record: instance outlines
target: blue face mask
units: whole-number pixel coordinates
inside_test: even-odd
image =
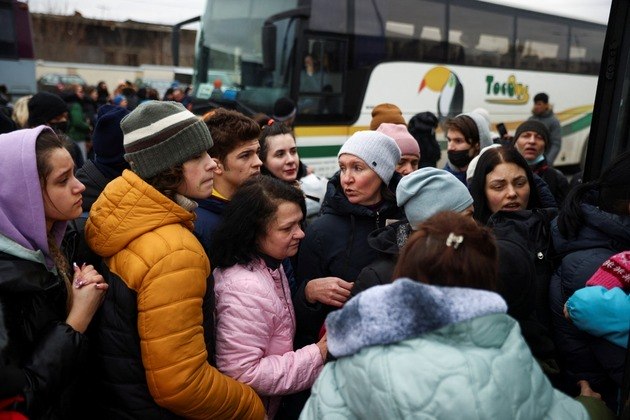
[[[545,157],[544,158],[544,154],[540,154],[538,157],[532,160],[527,160],[528,165],[533,166],[531,165],[535,165],[543,161]]]

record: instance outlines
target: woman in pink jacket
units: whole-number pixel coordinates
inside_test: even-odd
[[[288,283],[281,261],[296,254],[300,241],[305,236],[300,226],[305,213],[302,194],[298,189],[266,175],[242,184],[230,202],[222,222],[214,236],[211,252],[214,269],[217,323],[216,336],[216,360],[219,370],[239,381],[252,386],[262,399],[270,419],[274,418],[280,405],[281,396],[295,393],[311,387],[322,368],[327,352],[325,335],[319,342],[294,351],[295,317]]]

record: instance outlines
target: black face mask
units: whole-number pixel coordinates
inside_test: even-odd
[[[64,122],[49,123],[48,125],[57,133],[61,133],[65,134],[67,132],[68,126],[68,121],[62,121]]]
[[[448,151],[447,153],[448,159],[451,164],[457,168],[464,168],[469,164],[473,157],[469,155],[470,149],[465,150],[457,151]]]

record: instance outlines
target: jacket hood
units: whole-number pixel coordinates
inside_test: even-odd
[[[552,236],[555,250],[559,253],[563,254],[583,249],[601,247],[613,249],[630,249],[630,216],[624,216],[606,212],[591,204],[582,202],[581,207],[585,219],[585,223],[575,239],[568,239],[563,237],[559,232],[556,218],[552,223]]]
[[[344,193],[340,183],[340,172],[338,171],[330,178],[327,186],[327,190],[321,210],[321,214],[352,215],[366,217],[376,217],[376,212],[365,206],[350,203]],[[398,219],[402,218],[403,212],[398,207],[395,201],[384,201],[378,211],[382,217]],[[395,172],[387,188],[395,194],[396,188],[402,176]]]
[[[166,225],[180,223],[192,231],[194,217],[194,213],[187,211],[172,200],[162,194],[131,171],[126,169],[122,175],[109,183],[92,207],[85,228],[86,241],[92,250],[102,257],[109,257],[126,248],[129,243],[146,233]]]
[[[46,258],[47,267],[54,267],[53,262],[49,255],[43,197],[37,169],[35,149],[36,140],[42,131],[51,129],[45,126],[40,126],[33,129],[18,130],[11,133],[0,135],[0,180],[0,233],[28,250],[35,251],[41,250]],[[52,229],[57,245],[60,245],[68,222],[55,222]]]
[[[400,252],[400,250],[405,244],[409,236],[412,231],[411,227],[407,221],[403,220],[378,229],[370,233],[367,240],[369,245],[376,250],[383,253],[397,256]]]
[[[326,318],[326,326],[328,334],[328,346],[331,353],[338,357],[351,355],[366,347],[396,343],[404,340],[421,336],[449,325],[492,314],[506,314],[507,306],[503,298],[494,292],[465,288],[432,286],[406,279],[399,279],[392,284],[376,286],[366,290],[347,302],[342,309],[333,312]]]

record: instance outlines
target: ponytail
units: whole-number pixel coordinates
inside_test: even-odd
[[[68,313],[72,304],[72,289],[71,291],[72,284],[70,278],[70,266],[66,257],[62,252],[56,242],[53,234],[50,231],[47,236],[49,252],[57,270],[59,276],[63,281],[66,288],[67,295],[66,302],[66,309]]]

